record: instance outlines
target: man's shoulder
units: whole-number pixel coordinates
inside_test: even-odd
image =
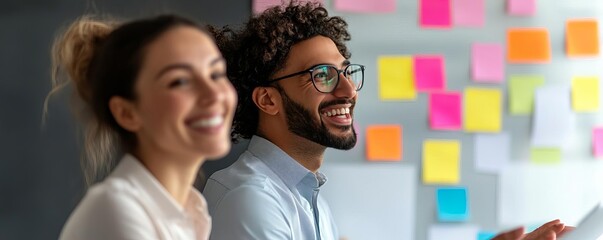
[[[233,164],[226,168],[215,172],[208,179],[207,185],[214,184],[220,185],[227,189],[233,189],[242,185],[259,185],[264,184],[269,177],[266,174],[266,166],[258,159],[252,155],[249,151],[245,151]]]
[[[203,194],[208,201],[208,205],[211,209],[228,195],[232,195],[252,193],[265,196],[272,195],[277,195],[281,187],[278,183],[278,178],[263,162],[248,151],[241,155],[237,161],[227,168],[217,171],[209,177],[203,190]]]
[[[205,187],[203,193],[205,195],[213,195],[217,192],[221,192],[222,195],[239,188],[252,188],[260,190],[270,188],[271,182],[270,178],[264,174],[260,173],[241,173],[233,174],[228,171],[228,169],[224,169],[219,171],[215,173],[208,179]]]

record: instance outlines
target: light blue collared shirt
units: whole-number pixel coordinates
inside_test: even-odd
[[[320,173],[314,174],[300,164],[271,142],[258,136],[253,136],[247,149],[234,164],[227,168],[214,173],[208,180],[203,193],[206,198],[209,210],[213,220],[210,240],[228,240],[247,239],[270,240],[276,239],[289,240],[334,240],[338,239],[336,227],[327,204],[319,194],[319,188],[326,182],[326,178]]]

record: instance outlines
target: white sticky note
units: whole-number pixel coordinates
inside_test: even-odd
[[[569,140],[574,127],[574,114],[571,107],[570,87],[567,85],[552,85],[537,88],[535,93],[534,112],[532,135],[532,147],[545,147],[564,148],[568,146],[567,142]]]
[[[416,166],[406,165],[370,162],[366,163],[345,164],[339,163],[325,163],[320,170],[329,180],[321,188],[320,193],[328,203],[338,228],[340,236],[349,239],[414,239],[416,205],[415,207],[417,179],[418,179]]]
[[[476,239],[479,231],[479,227],[472,225],[433,225],[429,227],[428,238],[430,240],[463,240]],[[402,238],[395,238],[398,239],[404,239]]]
[[[474,140],[474,150],[475,166],[478,171],[489,173],[497,173],[508,164],[510,157],[510,135],[507,133],[501,133],[497,134],[476,134]]]
[[[603,187],[603,163],[576,159],[557,165],[538,165],[515,161],[507,166],[500,174],[499,181],[498,196],[499,210],[498,208],[499,223],[504,227],[511,227],[519,225],[526,225],[541,224],[558,218],[567,225],[576,226],[581,218],[600,200]]]

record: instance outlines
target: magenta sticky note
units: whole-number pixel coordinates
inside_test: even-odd
[[[472,79],[478,82],[492,82],[499,83],[504,81],[505,77],[505,67],[503,47],[502,44],[492,43],[476,43],[472,45],[471,56]]]
[[[598,158],[599,158],[603,157],[603,127],[598,127],[593,129],[593,148],[594,156]]]
[[[415,84],[418,91],[424,91],[445,90],[444,57],[440,55],[427,56],[429,55],[418,55],[413,57],[413,61],[415,77]]]
[[[367,13],[390,13],[395,11],[396,5],[396,0],[335,0],[334,3],[335,10],[344,12]]]
[[[361,136],[360,135],[360,129],[358,124],[356,120],[354,120],[352,124],[354,131],[355,132],[357,137]]]
[[[451,0],[420,0],[419,7],[420,17],[419,15],[420,26],[424,27],[433,28],[447,28],[451,27]]]
[[[286,1],[280,0],[252,0],[252,6],[253,14],[258,14],[271,7],[288,3],[290,1],[284,0]],[[323,0],[299,0],[296,2],[310,2],[323,3]]]
[[[478,27],[484,26],[484,18],[485,7],[484,0],[454,0],[453,9],[454,24],[457,26]]]
[[[509,15],[524,16],[531,16],[535,15],[536,11],[536,0],[507,0],[507,10]]]
[[[461,93],[457,92],[433,92],[429,94],[429,122],[431,129],[438,130],[457,130],[461,129],[462,124],[462,120],[461,116],[462,112],[461,105],[462,107],[462,97]]]

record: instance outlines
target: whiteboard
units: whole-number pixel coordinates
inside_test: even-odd
[[[375,163],[365,161],[364,129],[371,124],[400,124],[403,128],[403,160],[387,166],[414,166],[420,174],[422,142],[426,139],[453,139],[461,141],[461,181],[459,185],[467,188],[471,212],[467,224],[473,224],[481,230],[499,231],[511,222],[500,222],[499,206],[501,194],[510,194],[519,201],[527,200],[531,194],[520,196],[515,193],[499,193],[501,175],[476,171],[474,161],[474,135],[463,131],[433,131],[428,128],[428,102],[426,93],[419,93],[415,101],[381,101],[378,94],[377,59],[382,55],[442,54],[445,58],[445,72],[447,90],[462,91],[467,87],[483,87],[500,89],[503,93],[502,131],[511,135],[510,162],[525,163],[529,157],[532,126],[532,116],[511,116],[508,111],[507,80],[512,74],[535,74],[544,76],[546,85],[570,83],[572,76],[579,75],[603,77],[603,60],[599,57],[587,59],[568,59],[565,54],[565,21],[571,18],[594,18],[599,20],[599,36],[602,31],[603,1],[581,0],[538,0],[537,13],[531,17],[518,17],[506,15],[506,0],[486,0],[485,24],[482,28],[454,27],[445,30],[421,29],[418,24],[418,0],[396,0],[396,12],[384,14],[364,14],[340,12],[333,9],[333,0],[324,0],[331,15],[341,15],[348,23],[352,38],[348,45],[352,53],[352,62],[366,65],[366,78],[355,109],[355,119],[360,135],[356,148],[350,151],[326,150],[325,169],[340,166],[331,164],[359,164],[368,166]],[[506,30],[511,27],[543,27],[549,30],[552,52],[552,61],[547,64],[505,64],[505,82],[501,84],[474,83],[471,79],[470,56],[471,45],[476,42],[499,43],[506,47]],[[593,162],[598,161],[591,156],[591,128],[596,125],[603,125],[603,113],[592,114],[575,114],[575,127],[565,143],[562,161]],[[415,191],[414,239],[426,240],[430,226],[438,224],[435,206],[435,191],[438,186],[422,184],[417,173]],[[353,223],[339,222],[341,229],[357,227],[357,231],[369,230]],[[330,207],[345,204],[346,197],[329,199]],[[394,207],[387,204],[379,204],[371,202],[378,213]],[[578,209],[589,209],[591,202],[579,203]],[[400,191],[392,194],[408,193],[408,189],[393,189],[386,187],[389,191]],[[385,222],[398,216],[384,214],[381,218]],[[580,218],[583,212],[576,212],[570,219]],[[364,196],[365,202],[377,196]],[[530,193],[535,195],[549,193],[543,191]],[[330,181],[335,181],[334,177],[327,175]],[[354,239],[380,239],[376,238],[349,238]],[[542,208],[533,210],[542,213]],[[352,184],[347,188],[355,188]]]

